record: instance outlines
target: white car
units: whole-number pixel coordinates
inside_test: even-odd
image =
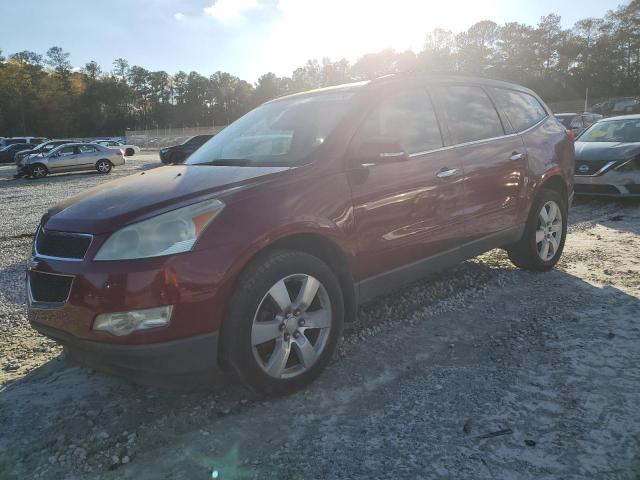
[[[135,145],[127,145],[117,141],[111,140],[98,140],[93,142],[93,143],[101,145],[110,148],[114,148],[123,150],[126,156],[132,156],[141,152],[141,148]]]

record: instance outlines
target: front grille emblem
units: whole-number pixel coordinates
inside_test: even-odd
[[[589,166],[586,164],[581,164],[578,170],[581,173],[587,173],[589,170]]]

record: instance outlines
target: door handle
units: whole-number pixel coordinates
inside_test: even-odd
[[[459,169],[455,168],[450,168],[452,169],[445,167],[439,171],[436,175],[439,178],[445,178],[453,176],[457,174]]]
[[[521,160],[525,158],[525,154],[523,153],[516,152],[514,151],[510,157],[511,162],[512,161],[516,161]]]

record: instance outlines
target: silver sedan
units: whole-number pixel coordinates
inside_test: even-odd
[[[49,174],[74,171],[95,170],[103,174],[108,174],[114,166],[125,165],[124,152],[119,149],[115,149],[92,143],[69,143],[60,146],[44,154],[31,155],[23,158],[17,166],[17,176],[41,178]]]

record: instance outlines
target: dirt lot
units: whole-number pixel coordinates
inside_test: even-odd
[[[287,398],[272,400],[257,399],[235,384],[193,393],[138,386],[70,364],[55,344],[31,331],[25,319],[24,264],[32,234],[42,213],[52,203],[107,179],[94,173],[66,175],[41,181],[11,180],[9,167],[0,167],[0,432],[0,478],[110,478],[197,479],[216,478],[299,479],[349,478],[498,479],[640,479],[640,202],[581,200],[574,207],[564,256],[555,272],[535,275],[514,269],[501,251],[494,251],[429,280],[412,286],[361,308],[358,322],[348,328],[337,359],[313,386]],[[141,154],[113,173],[112,178],[157,165],[157,157]]]

